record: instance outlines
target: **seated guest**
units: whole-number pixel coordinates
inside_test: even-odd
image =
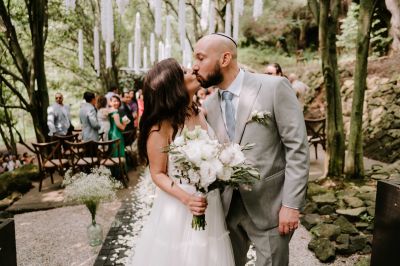
[[[28,155],[27,151],[26,153],[25,151],[22,156],[22,161],[24,165],[29,164],[31,164],[35,158],[35,156]]]
[[[91,92],[84,92],[84,98],[86,102],[82,103],[81,108],[79,114],[80,120],[82,127],[82,140],[87,141],[91,140],[96,141],[99,139],[99,132],[100,126],[97,119],[97,115],[95,107],[96,101],[95,94]]]

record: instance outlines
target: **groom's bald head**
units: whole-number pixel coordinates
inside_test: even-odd
[[[228,53],[232,55],[232,60],[236,60],[237,56],[237,44],[233,39],[228,36],[223,34],[218,33],[214,34],[207,35],[203,37],[196,43],[195,47],[195,51],[202,52],[219,57],[223,55],[224,53]]]

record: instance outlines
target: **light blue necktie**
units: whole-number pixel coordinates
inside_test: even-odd
[[[234,95],[231,92],[227,91],[223,91],[225,92],[222,92],[222,98],[224,99],[225,103],[225,115],[227,131],[229,137],[232,142],[234,140],[235,132],[235,110],[232,101]]]

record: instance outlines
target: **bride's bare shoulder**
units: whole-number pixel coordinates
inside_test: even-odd
[[[165,138],[169,139],[172,135],[173,129],[170,123],[165,121],[165,122],[160,123],[162,124],[154,125],[151,129],[149,135],[149,140],[152,139],[157,138],[161,138],[165,139]]]

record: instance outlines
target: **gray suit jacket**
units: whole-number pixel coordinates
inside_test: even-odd
[[[47,119],[47,123],[49,130],[49,136],[53,136],[54,134],[65,135],[66,135],[70,126],[70,120],[71,122],[70,114],[70,110],[68,105],[61,105],[57,103],[54,103],[54,104],[48,107],[47,112],[48,114]]]
[[[96,110],[92,104],[85,102],[81,105],[81,108],[79,114],[80,120],[82,127],[82,137],[83,141],[93,140],[97,141],[99,138],[98,130],[100,129],[100,124],[98,123]]]
[[[256,74],[245,72],[242,89],[240,95],[237,113],[235,132],[235,142],[240,144],[255,143],[254,148],[245,152],[246,160],[260,170],[261,180],[254,185],[251,191],[240,189],[240,193],[245,207],[251,219],[259,229],[264,230],[278,226],[278,214],[282,205],[294,208],[303,208],[309,171],[309,149],[304,119],[299,103],[289,82],[286,78],[276,77],[263,74]],[[205,101],[205,108],[207,112],[207,121],[214,130],[220,143],[230,142],[227,134],[222,115],[220,104],[221,98],[219,93],[215,93]],[[270,112],[271,116],[267,125],[254,122],[248,122],[253,110]],[[228,212],[232,196],[232,189],[226,189],[222,196],[225,214]]]

